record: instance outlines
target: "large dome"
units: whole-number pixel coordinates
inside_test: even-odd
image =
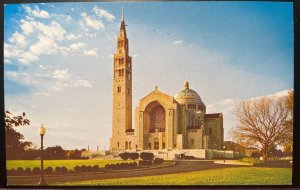
[[[203,104],[203,103],[200,97],[197,92],[196,92],[193,90],[189,88],[189,82],[185,82],[184,85],[184,89],[179,91],[175,96],[176,97],[174,97],[176,101],[177,101],[181,104],[190,103],[198,103]]]

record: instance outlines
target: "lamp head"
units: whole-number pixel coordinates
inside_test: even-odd
[[[41,136],[45,135],[46,131],[46,130],[43,125],[44,124],[42,124],[39,130],[40,135],[43,135]]]

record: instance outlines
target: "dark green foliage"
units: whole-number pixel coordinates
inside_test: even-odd
[[[93,172],[97,172],[101,170],[100,169],[98,165],[94,165],[93,168]]]
[[[32,169],[32,173],[35,175],[39,175],[41,171],[39,167],[35,167]]]
[[[139,153],[133,152],[134,153],[129,153],[129,159],[134,160],[138,159],[139,157]]]
[[[61,146],[55,145],[57,146],[51,147],[47,147],[44,151],[44,159],[54,160],[65,159],[66,157],[65,152]]]
[[[53,172],[53,168],[51,167],[47,167],[44,171],[45,174],[52,174]]]
[[[140,158],[143,160],[148,160],[152,161],[154,158],[154,154],[150,152],[141,152],[140,154]]]
[[[87,172],[92,172],[93,171],[92,166],[88,165],[90,166],[87,166]]]
[[[151,160],[139,160],[139,166],[143,166],[141,167],[148,166],[152,166],[153,165],[153,161]]]
[[[5,113],[5,135],[6,155],[6,159],[23,159],[26,151],[25,150],[30,147],[32,143],[27,141],[23,141],[24,137],[21,133],[17,132],[14,128],[16,127],[25,126],[30,124],[29,120],[25,118],[25,113],[22,114],[22,116],[15,116],[13,117],[11,113],[7,110]]]
[[[132,169],[137,167],[137,163],[136,162],[133,162],[129,163],[122,163],[110,164],[106,164],[105,167],[106,169],[119,170],[123,170]]]
[[[10,176],[15,176],[17,173],[18,172],[14,169],[9,169],[11,170],[7,170],[7,175]]]
[[[155,158],[154,160],[154,164],[162,164],[164,160],[163,158]]]
[[[56,167],[55,170],[56,173],[60,173],[61,171],[61,167]]]
[[[128,160],[129,156],[129,153],[128,152],[124,152],[119,154],[120,158],[124,160]]]
[[[31,169],[30,168],[26,168],[24,171],[24,174],[27,175],[31,175]]]
[[[75,166],[74,168],[75,172],[80,172],[81,170],[80,166]]]
[[[87,170],[87,169],[86,165],[82,165],[80,168],[81,172],[86,172]]]
[[[67,173],[67,169],[64,165],[62,168],[61,166],[61,173]]]
[[[24,169],[22,167],[18,167],[17,170],[17,175],[23,175],[24,173]]]

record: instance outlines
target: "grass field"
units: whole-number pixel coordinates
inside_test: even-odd
[[[132,160],[127,161],[117,160],[44,160],[44,168],[46,168],[50,166],[54,169],[58,166],[62,167],[63,166],[67,167],[68,170],[73,170],[75,166],[87,165],[91,165],[92,166],[97,165],[101,168],[102,168],[107,164],[117,163],[126,162],[132,162]],[[25,168],[30,167],[28,168],[40,167],[40,160],[7,160],[6,163],[6,167],[8,170],[13,168],[16,169],[19,167]]]
[[[84,186],[93,185],[292,185],[292,169],[286,168],[269,168],[247,167],[242,168],[234,168],[216,169],[194,172],[176,174],[172,174],[153,176],[114,179],[85,181],[75,183],[53,184],[51,185],[80,185]]]

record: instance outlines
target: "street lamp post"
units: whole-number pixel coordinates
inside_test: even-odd
[[[224,164],[225,162],[225,148],[226,148],[224,144],[223,148],[224,154],[223,158],[224,156]]]
[[[44,179],[44,175],[43,160],[43,138],[46,132],[46,130],[43,125],[44,124],[42,124],[39,130],[39,131],[41,138],[41,150],[40,154],[41,164],[41,175],[39,185],[43,186],[46,185],[47,185]]]

